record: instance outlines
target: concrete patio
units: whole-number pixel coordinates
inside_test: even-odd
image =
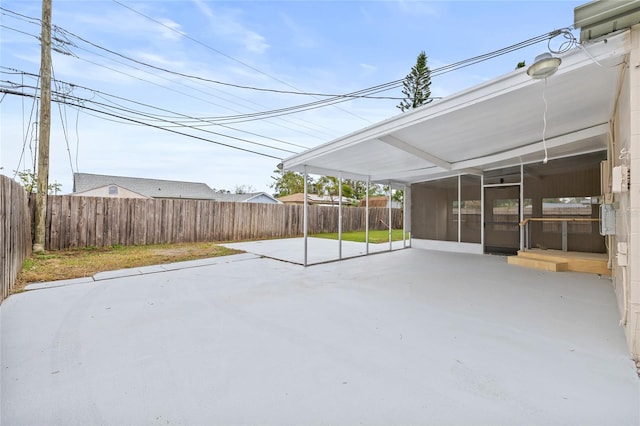
[[[35,286],[33,290],[12,296],[1,305],[1,421],[2,425],[179,424],[568,424],[627,425],[640,423],[640,382],[625,342],[610,280],[590,274],[544,272],[507,265],[505,258],[408,249],[305,268],[291,263],[246,254],[199,262],[117,272],[90,279]]]
[[[266,240],[221,244],[226,247],[242,250],[262,256],[297,264],[304,265],[304,238],[287,238],[289,239]],[[310,265],[338,260],[340,259],[340,244],[342,244],[342,259],[350,258],[367,255],[367,244],[349,241],[341,241],[325,238],[309,237],[307,241],[307,264]],[[402,249],[410,246],[410,240],[403,241],[393,241],[390,246],[389,242],[374,244],[370,243],[368,249],[370,254]]]

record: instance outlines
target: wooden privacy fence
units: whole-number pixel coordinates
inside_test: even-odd
[[[130,245],[215,241],[232,241],[300,236],[303,232],[303,207],[298,205],[222,202],[198,200],[168,200],[86,197],[63,195],[61,196],[48,196],[46,246],[48,250],[95,246]],[[309,233],[338,232],[338,207],[309,206]],[[343,232],[365,229],[365,208],[345,207],[343,211]],[[387,227],[389,213],[387,208],[370,208],[370,229],[383,229]],[[394,228],[402,228],[402,210],[392,209],[392,223]]]
[[[0,175],[0,292],[0,303],[8,296],[14,285],[16,278],[22,267],[24,259],[31,254],[31,217],[28,202],[28,195],[17,182],[3,175]]]

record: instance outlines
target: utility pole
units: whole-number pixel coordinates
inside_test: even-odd
[[[41,55],[40,80],[40,115],[38,157],[37,182],[33,252],[43,252],[45,245],[47,200],[49,169],[49,156],[51,113],[51,28],[52,0],[43,0],[42,5]]]

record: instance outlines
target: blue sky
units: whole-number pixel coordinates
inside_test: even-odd
[[[53,24],[61,29],[53,34],[67,42],[59,46],[70,54],[53,53],[53,76],[61,82],[56,88],[73,105],[52,105],[51,166],[50,181],[61,183],[63,193],[72,192],[72,172],[80,172],[203,182],[214,188],[232,190],[239,185],[248,185],[259,191],[271,192],[271,177],[279,159],[312,147],[400,113],[395,99],[360,99],[276,118],[245,121],[231,120],[229,116],[248,114],[310,103],[322,98],[235,88],[210,81],[269,89],[332,94],[342,94],[404,78],[423,49],[432,69],[496,50],[573,24],[573,9],[584,1],[437,1],[209,1],[53,0]],[[33,95],[39,68],[38,22],[41,15],[41,1],[1,1],[0,62],[1,87]],[[13,177],[14,170],[33,169],[35,139],[32,97],[7,94],[1,101],[0,173]],[[482,63],[432,78],[432,96],[443,97],[513,71],[519,61],[533,62],[534,56],[548,50],[545,42]],[[215,141],[272,156],[267,157],[218,145]],[[123,120],[123,116],[174,131],[164,130]],[[399,87],[378,96],[402,97]]]

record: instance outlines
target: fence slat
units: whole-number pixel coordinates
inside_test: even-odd
[[[165,200],[86,197],[65,195],[50,197],[48,208],[47,235],[47,249],[53,250],[77,247],[146,244],[217,241],[234,241],[267,238],[283,238],[303,235],[303,206],[222,202],[202,200],[169,199]],[[338,231],[338,208],[329,206],[309,206],[309,234]],[[343,212],[343,231],[363,230],[365,226],[365,209],[360,207],[344,207]],[[370,229],[387,229],[388,208],[370,208],[369,212],[370,218]],[[402,228],[402,209],[393,209],[393,228]]]
[[[9,295],[14,286],[17,276],[21,270],[24,260],[31,255],[32,242],[31,237],[31,211],[28,196],[20,184],[4,175],[0,175],[0,249],[2,253],[0,253],[0,303]]]

